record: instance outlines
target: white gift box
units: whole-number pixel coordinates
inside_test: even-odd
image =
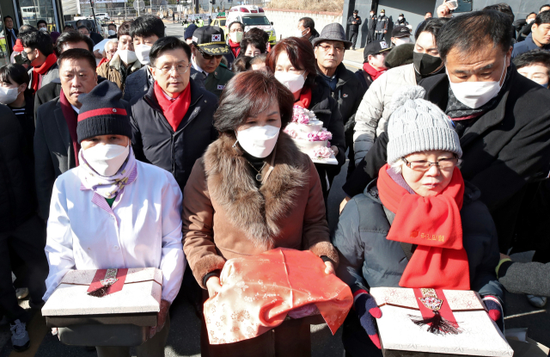
[[[513,356],[513,351],[496,325],[489,317],[478,294],[473,291],[443,290],[444,298],[452,311],[460,332],[456,334],[437,335],[427,331],[428,325],[416,325],[413,320],[423,320],[419,307],[419,301],[416,296],[413,289],[401,288],[385,288],[379,287],[370,289],[370,294],[374,297],[382,312],[382,317],[377,322],[384,357],[401,356],[496,356],[500,357]]]
[[[97,270],[71,270],[64,276],[59,285],[42,308],[42,315],[46,317],[46,323],[50,326],[61,327],[80,324],[132,324],[140,326],[152,326],[156,325],[157,314],[160,310],[160,305],[162,290],[162,272],[155,268],[129,268],[122,289],[113,293],[100,297],[90,296],[87,292]]]

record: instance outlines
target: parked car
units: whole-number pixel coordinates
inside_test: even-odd
[[[95,16],[96,14],[96,19],[99,20],[110,20],[110,15],[109,17],[108,13],[96,13]]]
[[[245,32],[252,28],[259,28],[265,31],[269,34],[269,41],[271,45],[276,45],[276,33],[272,22],[270,22],[266,16],[263,8],[253,5],[239,5],[231,8],[227,14],[226,23],[229,24],[235,21],[239,21],[245,25]]]

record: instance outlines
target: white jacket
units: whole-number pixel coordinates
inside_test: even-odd
[[[389,117],[391,113],[390,106],[393,94],[396,90],[405,86],[412,86],[416,85],[416,78],[413,64],[409,64],[398,67],[392,68],[373,81],[363,98],[360,104],[355,117],[356,122],[353,136],[355,156],[354,158],[356,165],[362,160],[373,145],[376,137],[386,131]]]
[[[153,267],[161,269],[163,274],[162,299],[173,302],[180,288],[186,263],[182,247],[182,193],[176,181],[170,173],[152,165],[137,161],[137,176],[134,182],[125,187],[122,193],[118,195],[111,208],[103,204],[99,206],[96,202],[104,203],[106,199],[81,185],[79,167],[69,170],[57,178],[53,189],[47,228],[47,241],[45,249],[50,269],[46,284],[47,290],[43,299],[47,300],[56,288],[66,272],[70,270]]]

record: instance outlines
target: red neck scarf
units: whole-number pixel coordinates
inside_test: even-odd
[[[240,52],[240,43],[235,43],[230,40],[232,39],[229,39],[228,43],[236,59],[238,56]]]
[[[363,64],[363,70],[368,73],[371,77],[373,81],[375,80],[381,75],[387,71],[387,69],[386,69],[379,71],[366,62],[366,63]]]
[[[309,109],[311,102],[312,97],[312,93],[310,88],[308,88],[302,90],[299,98],[294,104],[299,106],[305,109]]]
[[[61,91],[60,96],[60,102],[63,115],[67,124],[68,129],[70,134],[71,140],[72,145],[75,156],[75,160],[76,166],[79,166],[79,155],[80,146],[78,142],[76,129],[77,125],[77,114],[74,110],[71,105],[68,101],[63,91]]]
[[[98,69],[103,63],[109,62],[109,58],[108,60],[105,56],[104,59],[103,57],[97,66]]]
[[[155,80],[154,87],[154,92],[157,100],[162,110],[165,117],[172,128],[174,132],[175,132],[188,111],[191,101],[191,94],[190,85],[189,83],[182,93],[174,100],[169,100]]]
[[[470,290],[468,257],[463,245],[462,226],[460,212],[463,203],[464,189],[464,182],[459,169],[455,167],[451,182],[438,196],[424,197],[410,193],[394,181],[386,171],[390,167],[386,165],[380,169],[377,184],[380,198],[385,207],[396,214],[387,236],[388,240],[418,245],[405,269],[399,283],[401,287]]]
[[[33,73],[31,86],[32,90],[36,93],[36,92],[39,88],[39,87],[41,76],[45,74],[51,67],[51,66],[55,64],[57,60],[57,57],[52,53],[46,57],[46,59],[43,64],[37,67],[33,67]]]

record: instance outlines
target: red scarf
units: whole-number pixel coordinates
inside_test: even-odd
[[[410,193],[394,181],[386,171],[390,167],[386,165],[380,169],[377,184],[380,198],[385,207],[396,214],[387,236],[388,240],[418,245],[405,269],[399,283],[401,287],[470,290],[468,257],[463,245],[462,226],[460,212],[463,203],[464,189],[464,183],[460,170],[455,167],[451,182],[438,196],[424,197]]]
[[[230,40],[232,39],[229,39],[228,43],[236,59],[238,56],[240,52],[240,43],[235,43]]]
[[[73,150],[75,154],[75,160],[76,166],[79,166],[79,155],[80,145],[78,142],[76,127],[77,127],[77,114],[74,110],[71,105],[68,101],[63,91],[61,91],[60,96],[60,103],[63,115],[67,124],[68,129],[70,134]]]
[[[46,57],[46,59],[43,64],[37,67],[33,67],[33,71],[31,87],[35,94],[39,88],[40,80],[42,75],[46,74],[50,67],[56,63],[57,59],[57,57],[52,53]]]
[[[309,109],[309,107],[311,103],[312,96],[312,92],[310,88],[308,88],[302,90],[299,98],[294,104],[299,106],[305,109]]]
[[[174,100],[169,100],[164,93],[164,92],[157,83],[155,80],[154,87],[154,92],[158,102],[162,110],[165,117],[175,133],[179,125],[185,116],[189,108],[191,101],[191,94],[190,85],[189,83],[182,93]]]
[[[381,75],[387,71],[387,69],[382,70],[380,71],[371,66],[370,64],[366,62],[366,63],[363,64],[363,70],[369,74],[373,81],[375,80]]]

